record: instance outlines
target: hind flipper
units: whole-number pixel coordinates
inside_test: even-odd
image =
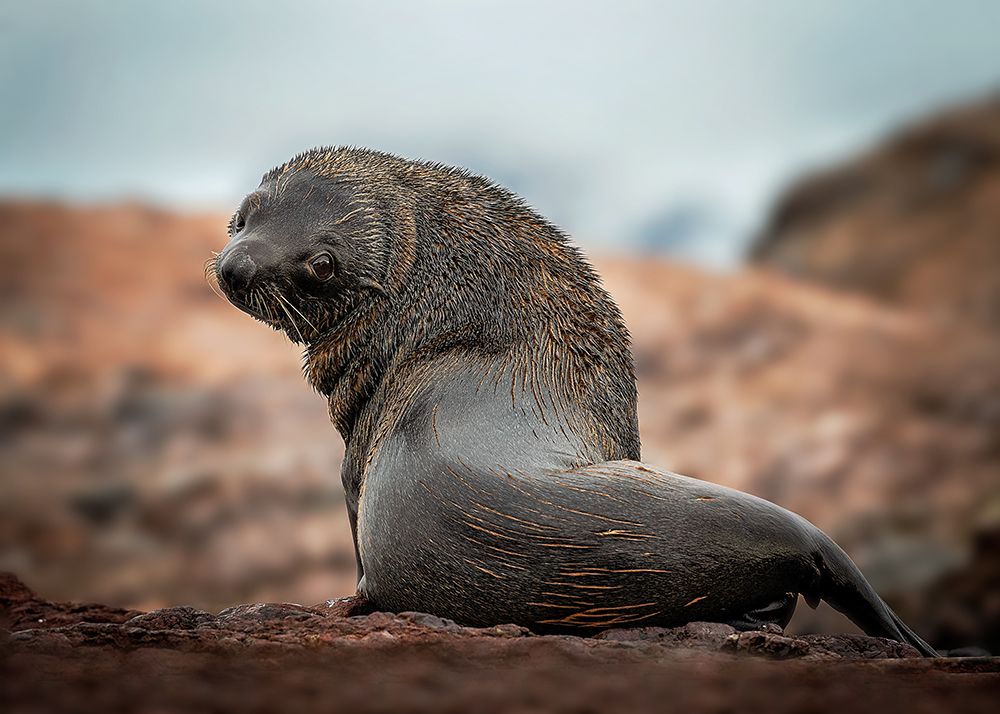
[[[728,620],[725,622],[739,631],[759,630],[770,623],[783,629],[788,625],[795,611],[798,598],[797,593],[785,593],[783,596],[764,605],[748,611],[736,618]]]

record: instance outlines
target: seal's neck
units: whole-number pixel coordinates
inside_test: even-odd
[[[394,350],[386,323],[387,304],[380,300],[373,300],[361,306],[347,316],[338,328],[308,346],[304,354],[304,372],[309,383],[320,393],[327,397],[331,420],[346,442],[350,441],[359,415],[383,379],[391,355]]]

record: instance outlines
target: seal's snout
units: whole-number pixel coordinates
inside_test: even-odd
[[[243,250],[234,250],[223,256],[219,264],[219,274],[220,280],[231,293],[237,296],[242,296],[247,292],[259,267],[249,253]]]

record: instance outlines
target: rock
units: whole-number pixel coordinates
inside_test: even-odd
[[[218,626],[234,629],[259,628],[272,622],[290,620],[302,621],[319,617],[317,611],[294,604],[284,603],[259,603],[255,604],[241,605],[225,609],[219,613],[215,620]]]
[[[920,658],[920,653],[912,646],[890,640],[859,635],[807,635],[796,637],[789,637],[765,631],[752,631],[729,635],[723,647],[723,651],[742,653],[777,659],[806,658],[816,660],[843,659],[879,659]]]
[[[461,632],[465,629],[451,620],[424,613],[416,612],[403,612],[398,614],[398,618],[402,620],[424,628],[449,632]]]
[[[11,573],[0,573],[0,624],[10,631],[58,628],[83,623],[123,623],[140,614],[138,611],[95,604],[69,603],[57,603],[38,598],[29,588]]]
[[[188,651],[237,641],[245,646],[264,643],[293,647],[319,643],[351,642],[373,636],[393,641],[420,641],[521,640],[560,645],[595,656],[622,643],[654,644],[662,649],[728,651],[776,657],[797,657],[809,653],[811,645],[828,656],[860,659],[919,656],[913,649],[875,638],[848,635],[820,637],[808,640],[787,638],[774,626],[761,631],[737,633],[729,624],[695,622],[674,628],[651,627],[607,630],[587,639],[565,635],[537,635],[520,626],[505,624],[487,628],[464,627],[450,620],[420,612],[389,613],[377,612],[366,615],[345,617],[333,608],[316,608],[284,603],[258,603],[230,607],[215,615],[190,607],[167,608],[141,614],[93,605],[54,603],[42,600],[10,574],[2,582],[18,599],[5,604],[1,615],[27,611],[43,615],[33,623],[11,618],[12,644],[27,651],[40,643],[58,642],[73,647],[105,647],[123,651],[148,647]],[[64,615],[70,611],[80,615],[75,620]]]
[[[726,624],[695,622],[674,628],[650,627],[606,630],[594,636],[594,639],[621,642],[654,642],[660,644],[685,648],[719,650],[735,632],[734,628]]]
[[[9,608],[13,603],[17,603],[31,600],[35,597],[32,591],[12,573],[0,573],[0,607]]]
[[[996,239],[1000,218],[1000,95],[984,101],[946,111],[899,132],[866,155],[800,181],[780,198],[769,222],[751,250],[752,260],[795,276],[862,293],[959,322],[971,321],[1000,329],[1000,240]]]
[[[164,608],[120,621],[66,623],[16,631],[0,638],[0,709],[7,711],[79,710],[81,701],[90,709],[142,711],[203,710],[230,712],[303,709],[320,702],[327,709],[362,713],[406,710],[420,712],[513,711],[617,712],[655,710],[667,700],[684,710],[762,712],[885,712],[899,707],[911,714],[956,709],[969,713],[991,712],[1000,675],[1000,659],[922,660],[908,646],[862,636],[787,636],[775,630],[735,633],[731,627],[715,623],[692,623],[676,628],[640,628],[606,631],[592,638],[533,634],[521,627],[468,628],[426,613],[382,613],[345,617],[332,608],[264,603],[231,607],[215,615],[189,607]],[[67,612],[69,606],[40,599],[11,575],[3,577],[2,617],[26,605],[36,612]],[[98,605],[74,605],[81,612],[110,612]]]
[[[763,656],[776,659],[785,659],[806,656],[810,651],[810,644],[803,639],[787,637],[766,632],[756,631],[733,634],[727,637],[723,649],[727,651]]]
[[[162,609],[136,616],[125,622],[125,626],[150,630],[189,630],[215,624],[215,617],[207,612],[189,607],[175,607]]]

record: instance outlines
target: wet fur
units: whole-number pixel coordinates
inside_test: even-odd
[[[912,643],[926,653],[934,652],[893,616],[839,547],[804,519],[752,496],[641,465],[631,344],[622,316],[588,264],[562,233],[509,192],[463,170],[357,149],[322,149],[303,154],[268,173],[244,210],[260,210],[262,230],[287,243],[304,230],[329,242],[343,267],[344,286],[325,300],[281,281],[279,268],[266,292],[273,296],[268,308],[240,306],[305,346],[305,376],[329,401],[331,418],[348,445],[342,475],[358,558],[360,590],[380,609],[425,611],[474,625],[516,622],[537,629],[588,631],[625,624],[674,625],[693,620],[713,620],[748,626],[768,620],[785,624],[800,593],[813,604],[826,597],[868,632]]]

